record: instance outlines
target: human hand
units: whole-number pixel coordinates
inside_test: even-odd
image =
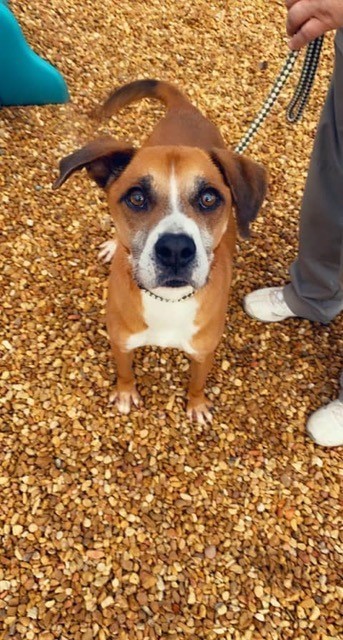
[[[286,6],[288,11],[287,22],[286,26],[288,35],[290,36],[289,45],[292,50],[297,50],[316,38],[322,35],[327,31],[343,27],[343,0],[286,0]]]

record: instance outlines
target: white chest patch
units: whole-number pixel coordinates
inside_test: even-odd
[[[144,317],[147,327],[144,331],[134,334],[127,341],[127,349],[130,350],[144,346],[154,346],[176,348],[182,350],[190,355],[195,352],[191,345],[191,341],[197,330],[195,319],[198,307],[198,303],[194,297],[178,302],[163,301],[152,297],[149,293],[142,291],[143,301]]]

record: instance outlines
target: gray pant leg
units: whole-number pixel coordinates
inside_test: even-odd
[[[321,116],[315,141],[302,203],[300,218],[300,235],[298,256],[290,269],[291,283],[285,286],[284,294],[287,304],[296,315],[324,323],[330,322],[343,308],[343,29],[336,33],[335,48],[335,67],[331,84]]]
[[[343,403],[343,370],[342,370],[340,378],[340,389],[339,398]]]

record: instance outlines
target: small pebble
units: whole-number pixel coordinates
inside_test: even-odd
[[[12,527],[12,532],[14,536],[20,537],[23,532],[23,526],[18,524],[17,524]]]
[[[204,552],[207,559],[213,559],[216,557],[217,551],[216,547],[213,545],[209,545],[211,546],[206,547]]]
[[[255,587],[254,591],[255,595],[259,598],[262,598],[264,594],[264,590],[263,587],[262,587],[258,585],[258,586]]]
[[[254,616],[258,621],[263,622],[265,621],[265,616],[261,613],[256,613]]]
[[[218,616],[221,616],[226,614],[227,612],[227,606],[223,603],[219,603],[216,607],[216,612]]]

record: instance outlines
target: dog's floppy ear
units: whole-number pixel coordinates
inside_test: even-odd
[[[262,166],[247,158],[223,149],[213,149],[211,153],[211,159],[220,171],[223,177],[225,182],[231,191],[236,212],[237,224],[241,236],[245,238],[249,237],[250,233],[249,225],[256,217],[265,196],[267,185],[267,175],[266,171]]]
[[[60,174],[53,185],[53,189],[57,189],[76,171],[86,168],[90,176],[100,187],[105,189],[113,180],[117,179],[122,172],[130,162],[135,152],[134,148],[124,141],[118,141],[108,136],[96,139],[62,159],[59,166]]]

